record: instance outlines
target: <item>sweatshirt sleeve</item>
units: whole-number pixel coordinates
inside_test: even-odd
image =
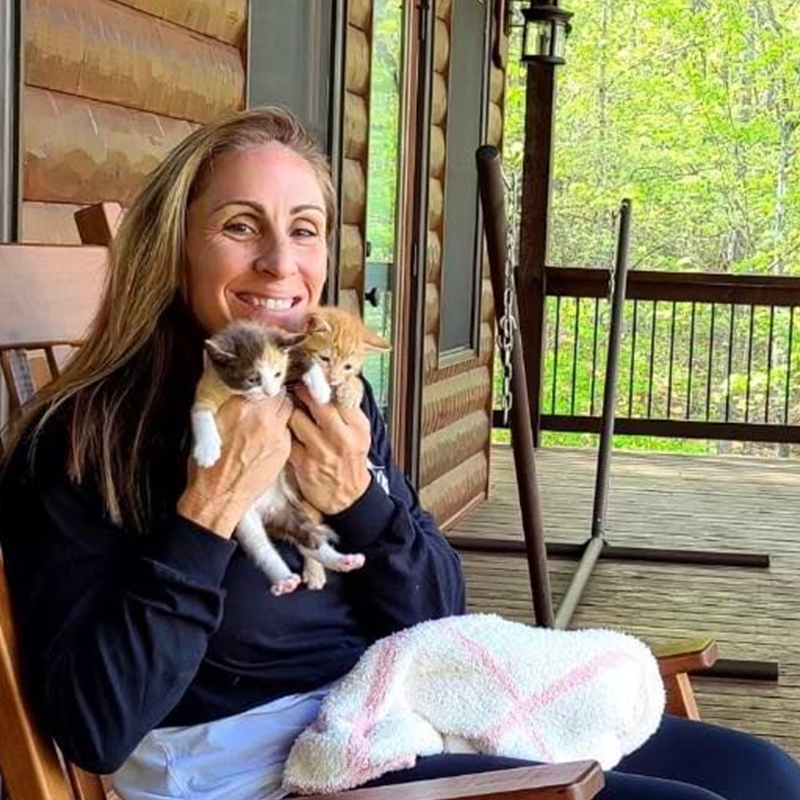
[[[459,559],[437,527],[430,514],[421,507],[416,493],[405,476],[394,464],[387,430],[369,385],[365,380],[365,396],[362,409],[370,419],[372,432],[370,455],[371,484],[363,496],[348,509],[326,520],[340,537],[343,549],[350,552],[363,552],[366,566],[347,575],[356,596],[354,605],[376,636],[383,636],[422,621],[465,613],[465,587]]]
[[[99,500],[75,487],[55,469],[41,470],[29,474],[26,467],[5,478],[0,499],[0,529],[3,557],[22,652],[26,686],[42,722],[69,760],[94,773],[108,773],[118,768],[148,731],[155,727],[180,700],[204,657],[209,637],[221,623],[224,594],[221,584],[235,545],[175,514],[161,520],[146,537],[137,537],[112,525],[99,510]]]

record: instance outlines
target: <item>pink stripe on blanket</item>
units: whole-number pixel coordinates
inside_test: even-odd
[[[363,775],[373,770],[369,765],[369,753],[370,743],[365,734],[374,725],[390,687],[390,678],[398,657],[400,644],[406,637],[401,633],[390,637],[381,649],[363,708],[355,719],[347,747],[348,774]],[[368,777],[374,777],[373,773]]]
[[[522,702],[520,709],[515,709],[511,712],[488,728],[484,735],[491,741],[499,744],[501,736],[507,729],[509,722],[509,718],[519,719],[519,713],[530,715],[547,707],[564,695],[587,685],[601,672],[633,659],[630,655],[618,652],[607,652],[594,657],[570,671],[539,693],[531,696]],[[551,760],[550,756],[546,757]]]
[[[524,706],[527,701],[519,692],[516,685],[509,678],[505,665],[498,661],[492,653],[483,645],[468,638],[451,622],[442,623],[453,637],[461,643],[480,663],[483,667],[512,699],[512,703],[509,712],[503,719],[504,724],[508,725],[508,718],[512,717],[517,725],[528,732],[529,736],[534,739],[543,752],[545,759],[552,761],[554,757],[543,738],[534,726],[533,721],[524,716]],[[490,752],[497,749],[498,739],[487,731],[480,736],[482,752]],[[491,726],[489,731],[493,730],[496,726]]]

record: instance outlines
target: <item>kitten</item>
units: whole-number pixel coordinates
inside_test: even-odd
[[[283,392],[293,350],[306,339],[307,334],[290,334],[254,321],[237,321],[205,342],[206,366],[196,389],[191,415],[194,442],[193,457],[201,467],[212,466],[221,455],[222,442],[215,420],[215,413],[227,399],[237,394],[256,402],[266,396],[276,397]],[[287,464],[274,483],[248,510],[237,526],[235,536],[247,553],[272,582],[271,591],[276,596],[294,591],[301,581],[301,577],[291,571],[273,544],[271,536],[293,542],[304,557],[303,578],[310,589],[322,589],[326,580],[324,567],[344,572],[363,567],[363,554],[341,554],[330,544],[337,539],[334,532],[321,522],[321,514],[301,499],[291,465]]]
[[[293,353],[293,375],[299,374],[315,400],[322,403],[326,402],[326,391],[336,403],[349,408],[358,408],[363,398],[364,388],[359,376],[368,350],[387,351],[391,346],[371,330],[359,316],[338,307],[321,307],[308,315],[305,328],[307,336]]]

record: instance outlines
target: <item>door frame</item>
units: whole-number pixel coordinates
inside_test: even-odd
[[[414,486],[418,486],[420,459],[422,392],[424,384],[425,301],[427,249],[429,150],[433,62],[432,40],[434,17],[432,0],[408,0],[405,5],[404,30],[404,81],[401,111],[401,159],[397,254],[398,271],[395,283],[394,356],[392,364],[393,395],[391,428],[396,460]]]

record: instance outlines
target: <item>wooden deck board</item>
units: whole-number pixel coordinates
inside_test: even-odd
[[[605,536],[611,543],[621,545],[768,553],[773,557],[770,570],[739,568],[600,561],[574,619],[574,627],[605,626],[623,629],[655,641],[707,632],[717,637],[723,657],[779,661],[780,683],[694,679],[703,719],[764,735],[800,757],[800,461],[726,457],[717,458],[656,454],[614,453]],[[551,449],[539,451],[537,459],[548,542],[583,542],[589,535],[597,455],[587,450]],[[470,610],[494,612],[516,620],[530,621],[532,614],[526,562],[519,556],[466,553],[462,555],[468,585]],[[492,453],[490,498],[462,519],[449,534],[487,537],[523,537],[510,448],[496,445]],[[556,606],[574,571],[575,561],[551,559],[550,572]]]

